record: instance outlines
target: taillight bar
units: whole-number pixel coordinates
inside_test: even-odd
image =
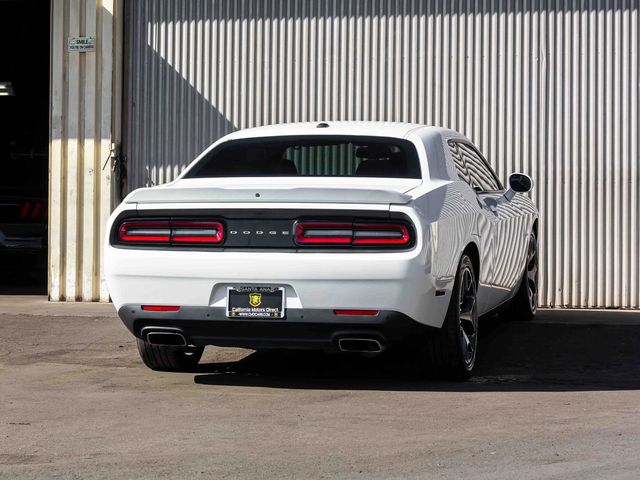
[[[410,234],[408,229],[405,225],[399,224],[354,224],[353,245],[407,245],[410,241]]]
[[[224,235],[224,226],[219,222],[189,221],[180,221],[171,223],[172,237],[173,242],[178,243],[196,243],[200,244],[205,243],[218,244],[222,242]]]
[[[337,244],[348,245],[352,243],[353,229],[353,225],[350,223],[311,222],[310,222],[305,222],[296,224],[295,237],[298,244]]]
[[[133,243],[164,243],[168,244],[170,242],[171,232],[169,221],[125,221],[120,225],[119,232],[119,238],[122,242]]]
[[[209,221],[197,221],[181,220],[177,221],[161,220],[135,220],[121,222],[118,233],[120,242],[131,244],[163,244],[167,245],[174,244],[186,245],[190,244],[207,245],[218,245],[224,240],[224,227],[221,222]]]
[[[29,200],[24,200],[19,210],[18,215],[19,220],[38,219],[44,216],[43,211],[42,205],[41,201],[37,200],[33,201],[33,203]]]
[[[300,245],[321,245],[332,246],[336,245],[355,246],[405,246],[410,244],[412,240],[410,230],[406,225],[398,223],[376,223],[372,222],[362,223],[304,222],[297,222],[295,232],[295,241]]]

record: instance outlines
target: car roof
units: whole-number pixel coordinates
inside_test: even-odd
[[[444,128],[411,123],[396,122],[360,121],[320,121],[316,122],[305,122],[270,125],[240,130],[227,135],[223,140],[233,140],[247,138],[278,136],[288,136],[333,135],[380,136],[396,138],[406,138],[410,132],[420,129],[422,134],[435,133],[443,134],[454,132]]]

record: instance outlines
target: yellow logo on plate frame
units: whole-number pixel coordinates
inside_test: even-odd
[[[249,302],[250,306],[255,307],[259,307],[261,304],[261,294],[259,293],[251,293],[249,296]]]

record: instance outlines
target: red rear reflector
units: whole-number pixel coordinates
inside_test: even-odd
[[[180,310],[180,306],[157,305],[156,305],[142,305],[141,308],[146,311],[167,312],[173,312],[178,311]]]
[[[126,242],[149,243],[169,243],[171,233],[168,221],[132,221],[122,223],[119,230],[119,236],[120,240]]]
[[[334,310],[334,314],[337,315],[363,316],[375,316],[379,314],[378,310],[351,309],[350,309],[340,309]]]
[[[446,290],[442,290],[444,289],[440,290],[436,290],[435,292],[435,296],[445,296],[446,294]]]

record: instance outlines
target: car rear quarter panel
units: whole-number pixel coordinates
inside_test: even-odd
[[[472,245],[477,249],[479,256],[479,270],[476,274],[479,281],[479,304],[481,311],[486,292],[489,264],[487,246],[482,243],[482,217],[474,200],[470,196],[467,188],[459,182],[446,182],[440,186],[422,195],[415,199],[413,206],[420,215],[425,233],[430,243],[430,258],[431,273],[434,279],[437,289],[445,290],[447,299],[449,299],[454,283],[460,259],[465,249]]]

